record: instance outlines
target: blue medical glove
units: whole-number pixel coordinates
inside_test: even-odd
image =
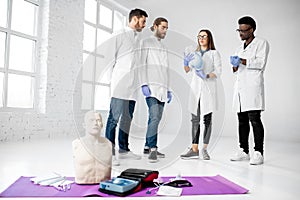
[[[196,75],[203,79],[206,79],[206,74],[202,71],[204,70],[195,70]]]
[[[230,62],[234,67],[238,67],[240,63],[240,58],[237,56],[230,56]]]
[[[200,52],[195,52],[194,56],[195,54],[194,60],[189,63],[191,67],[192,67],[196,70],[203,70],[203,65],[204,65],[202,57]]]
[[[194,59],[194,55],[189,53],[188,54],[184,56],[184,66],[189,66],[189,62]]]
[[[171,91],[169,91],[167,92],[167,96],[168,100],[167,103],[170,103],[172,99],[172,95]]]
[[[146,97],[149,97],[151,94],[150,87],[149,89],[148,85],[143,85],[142,88],[143,95]]]

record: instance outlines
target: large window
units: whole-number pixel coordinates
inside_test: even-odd
[[[82,86],[82,100],[81,107],[82,109],[107,110],[109,109],[110,86],[109,82],[104,74],[104,68],[99,67],[103,62],[104,56],[99,52],[97,50],[100,45],[111,37],[113,33],[123,28],[126,24],[126,11],[118,8],[113,4],[108,1],[96,0],[85,0],[85,16],[84,27],[83,56]]]
[[[37,76],[35,62],[36,64],[36,48],[38,40],[37,35],[37,21],[39,5],[39,0],[0,0],[0,109],[15,108],[19,108],[30,109],[34,108],[34,104],[35,84]]]

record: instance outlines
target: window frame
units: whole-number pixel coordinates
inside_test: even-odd
[[[95,24],[84,19],[84,25],[86,24],[95,28],[95,35],[94,48],[93,52],[88,51],[84,49],[83,50],[83,54],[87,54],[89,56],[93,56],[93,80],[83,80],[83,76],[81,79],[82,83],[80,84],[87,84],[92,85],[91,103],[91,107],[90,109],[84,108],[83,109],[81,104],[81,110],[85,111],[88,110],[96,110],[95,107],[95,100],[96,88],[97,86],[101,86],[108,87],[110,92],[110,88],[111,84],[105,83],[103,83],[96,81],[96,76],[97,58],[104,58],[104,55],[97,53],[97,45],[98,29],[100,29],[109,33],[109,34],[113,34],[114,32],[114,15],[116,11],[122,14],[126,19],[127,21],[128,17],[127,18],[126,13],[128,13],[128,9],[124,7],[113,1],[99,0],[94,0],[97,2],[96,17],[96,24]],[[99,20],[100,10],[100,5],[102,5],[112,10],[112,19],[111,24],[112,24],[111,28],[109,28],[105,26],[100,24],[100,18]],[[109,108],[105,109],[96,109],[101,112],[106,111],[108,111]]]
[[[40,45],[40,40],[39,31],[40,27],[39,23],[41,19],[40,14],[41,6],[41,2],[38,0],[24,0],[24,1],[32,4],[37,7],[34,20],[34,23],[36,31],[35,36],[24,33],[18,31],[12,30],[12,10],[13,0],[7,0],[7,16],[6,27],[0,27],[0,31],[6,34],[5,41],[5,45],[4,64],[3,68],[0,68],[0,72],[3,73],[3,98],[3,107],[0,107],[0,112],[15,111],[25,112],[32,111],[36,111],[38,102],[38,92],[37,88],[39,81],[39,73],[38,60],[39,54],[38,50]],[[28,77],[33,78],[32,86],[33,94],[33,103],[32,107],[28,108],[18,107],[11,107],[7,106],[8,96],[8,78],[9,74],[19,75]],[[10,44],[12,35],[26,39],[32,40],[34,43],[34,48],[32,58],[32,72],[22,71],[21,70],[9,69]]]

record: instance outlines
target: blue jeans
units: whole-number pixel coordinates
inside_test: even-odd
[[[112,142],[113,146],[113,155],[115,155],[114,149],[115,143],[115,134],[117,125],[120,118],[119,131],[118,141],[119,143],[119,150],[120,152],[125,151],[130,151],[128,147],[129,146],[128,141],[129,134],[131,123],[136,102],[132,100],[125,100],[112,97],[111,100],[110,105],[110,109],[108,118],[106,128],[105,136]]]
[[[161,120],[165,103],[160,101],[153,97],[147,97],[146,100],[146,104],[147,102],[149,116],[148,121],[148,125],[146,135],[146,141],[145,146],[152,148],[157,148],[157,138],[158,126]]]

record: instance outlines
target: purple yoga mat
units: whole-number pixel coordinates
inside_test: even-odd
[[[54,187],[35,185],[30,180],[31,177],[24,177],[22,176],[4,191],[0,195],[0,197],[83,197],[92,196],[113,197],[117,196],[105,194],[98,191],[99,184],[93,185],[84,185],[72,184],[71,189],[65,192],[56,190]],[[181,195],[210,195],[233,194],[244,194],[248,192],[248,190],[238,185],[219,175],[214,176],[203,176],[183,177],[192,183],[193,187],[184,187]],[[146,193],[148,189],[147,188],[128,196],[137,197],[156,196],[157,189],[151,191],[151,195]],[[169,179],[175,177],[162,177],[163,181],[168,181]],[[69,177],[68,180],[74,180],[74,177]]]

